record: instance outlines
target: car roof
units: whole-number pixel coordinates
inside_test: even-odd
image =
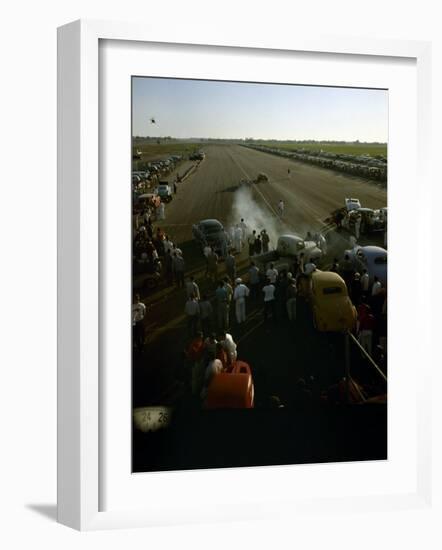
[[[358,251],[366,252],[371,255],[374,254],[378,254],[387,255],[387,250],[381,247],[373,245],[369,245],[358,248]]]
[[[206,220],[201,220],[199,223],[199,225],[216,225],[222,227],[222,223],[215,219],[204,219]]]
[[[317,270],[312,273],[312,282],[314,282],[315,287],[319,287],[322,288],[330,286],[345,286],[345,282],[340,275],[334,272]]]

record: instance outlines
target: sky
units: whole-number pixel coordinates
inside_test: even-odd
[[[132,82],[133,111],[132,132],[134,136],[147,136],[185,138],[193,137],[235,139],[242,138],[291,140],[323,140],[388,142],[388,91],[367,89],[212,81],[138,77],[133,77]],[[150,117],[155,117],[155,125],[150,122]]]

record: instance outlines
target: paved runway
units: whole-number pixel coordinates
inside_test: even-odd
[[[354,196],[359,198],[363,206],[374,208],[387,206],[387,191],[375,183],[361,178],[340,173],[250,149],[239,145],[210,145],[205,147],[206,157],[195,172],[181,185],[175,198],[167,207],[165,228],[178,243],[191,239],[191,225],[204,218],[216,218],[226,225],[238,222],[240,217],[252,216],[251,226],[261,221],[274,226],[274,234],[287,230],[303,234],[307,230],[319,230],[323,224],[323,220],[335,209],[344,205],[345,196]],[[240,179],[255,179],[259,172],[267,173],[269,181],[250,186],[248,191],[239,188]],[[285,204],[283,221],[278,219],[277,204],[282,199]]]

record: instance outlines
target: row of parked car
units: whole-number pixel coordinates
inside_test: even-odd
[[[145,183],[151,180],[155,176],[158,178],[166,175],[175,168],[178,163],[183,160],[182,155],[172,155],[164,159],[143,163],[138,163],[138,167],[143,166],[143,169],[134,170],[132,173],[132,183],[136,185]]]
[[[387,160],[384,156],[373,157],[366,155],[359,155],[339,154],[323,151],[312,151],[302,148],[289,151],[260,145],[246,145],[254,149],[280,156],[304,162],[350,174],[365,177],[382,182],[386,182],[387,178]]]

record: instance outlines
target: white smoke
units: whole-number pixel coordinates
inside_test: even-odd
[[[320,228],[313,226],[308,226],[298,220],[288,219],[286,215],[284,219],[280,218],[277,213],[278,211],[277,204],[270,206],[258,200],[253,192],[251,187],[241,187],[235,192],[233,202],[232,211],[228,221],[229,227],[235,226],[243,218],[250,233],[255,229],[258,235],[262,229],[266,230],[270,239],[269,249],[276,248],[278,237],[284,234],[296,234],[304,238],[309,230],[313,234]]]
[[[276,247],[277,239],[281,235],[283,225],[274,212],[271,211],[268,207],[260,205],[254,198],[251,188],[243,187],[235,192],[231,216],[229,220],[230,226],[234,226],[239,223],[243,218],[250,233],[255,230],[258,235],[264,228],[270,237],[270,248]]]

